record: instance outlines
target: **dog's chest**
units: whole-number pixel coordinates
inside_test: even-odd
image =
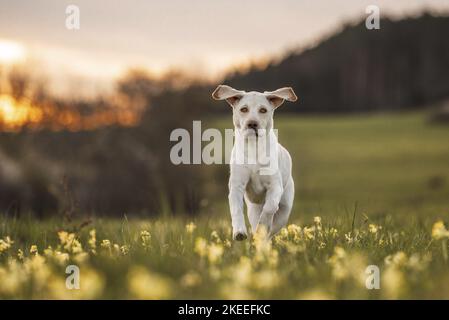
[[[246,195],[251,202],[256,203],[263,203],[265,196],[267,188],[267,186],[269,183],[267,176],[260,175],[258,170],[253,170],[251,173],[250,178],[246,187]]]

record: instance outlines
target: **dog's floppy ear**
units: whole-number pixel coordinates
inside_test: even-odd
[[[231,107],[234,107],[243,96],[245,93],[245,91],[237,90],[229,86],[225,85],[219,85],[214,91],[212,94],[213,99],[218,100],[223,100],[225,99]]]
[[[293,102],[298,100],[296,99],[298,99],[296,95],[291,87],[284,87],[271,92],[265,91],[264,93],[269,102],[271,103],[274,108],[276,108],[283,104],[285,100]]]

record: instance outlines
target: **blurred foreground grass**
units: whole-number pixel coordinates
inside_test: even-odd
[[[105,298],[118,299],[194,299],[199,298],[298,299],[449,298],[449,273],[447,255],[449,233],[442,223],[428,220],[418,224],[406,219],[389,217],[374,222],[363,217],[357,218],[353,228],[351,219],[335,218],[332,224],[317,217],[303,225],[291,224],[274,239],[272,243],[254,239],[243,242],[232,242],[229,238],[231,232],[228,219],[198,218],[194,224],[181,218],[166,218],[152,221],[95,219],[92,224],[72,233],[74,224],[64,224],[60,221],[37,222],[32,219],[2,220],[0,247],[0,298],[79,299]],[[80,290],[68,290],[65,285],[67,275],[64,270],[69,264],[80,267]],[[378,265],[380,272],[380,290],[368,290],[365,285],[368,276],[365,272],[368,265]]]
[[[428,124],[423,113],[399,115],[355,116],[332,118],[278,116],[275,122],[281,142],[291,152],[294,162],[294,176],[296,183],[296,201],[289,227],[285,229],[270,243],[253,239],[240,243],[230,241],[231,230],[225,195],[215,208],[195,218],[167,217],[151,220],[94,218],[91,224],[81,227],[82,220],[69,223],[59,219],[37,221],[30,217],[1,217],[0,225],[0,298],[124,298],[161,299],[230,298],[304,299],[311,298],[350,299],[387,298],[449,298],[448,232],[443,223],[449,216],[449,128]],[[65,269],[70,263],[80,267],[80,290],[67,290]],[[380,290],[366,290],[367,265],[377,265],[380,270]],[[229,127],[230,119],[219,120],[220,127]]]

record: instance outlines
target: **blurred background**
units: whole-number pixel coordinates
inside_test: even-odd
[[[279,130],[279,139],[292,153],[297,192],[293,216],[312,214],[331,215],[352,213],[355,206],[370,215],[382,215],[399,212],[410,214],[449,213],[449,2],[445,0],[411,1],[295,1],[291,0],[234,2],[222,0],[166,1],[51,1],[0,0],[0,213],[9,216],[32,215],[38,217],[63,216],[70,219],[76,216],[138,216],[216,214],[227,212],[227,185],[228,167],[224,165],[173,165],[170,160],[170,132],[177,127],[192,131],[192,120],[201,120],[203,128],[232,128],[231,110],[225,103],[211,101],[211,93],[218,84],[224,83],[246,91],[263,91],[291,85],[300,99],[297,104],[287,103],[277,110],[275,125]],[[368,30],[365,26],[367,5],[377,5],[380,9],[380,30]],[[71,3],[80,8],[80,30],[66,29],[66,8]]]

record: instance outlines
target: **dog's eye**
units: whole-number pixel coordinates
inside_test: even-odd
[[[259,111],[261,113],[266,113],[267,111],[267,109],[265,108],[260,108]]]
[[[248,112],[248,108],[246,107],[244,107],[239,110],[244,113]]]

